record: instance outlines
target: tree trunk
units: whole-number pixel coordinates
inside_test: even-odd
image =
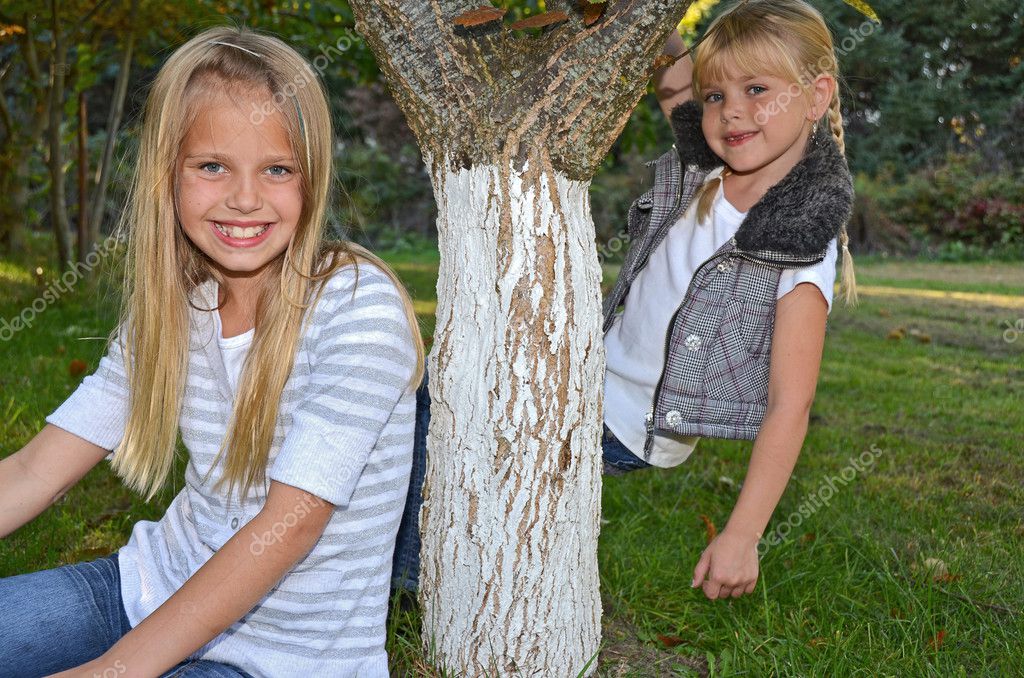
[[[57,0],[51,0],[53,46],[51,60],[50,100],[48,138],[49,146],[49,157],[51,220],[56,240],[58,260],[57,268],[60,270],[69,263],[71,257],[69,241],[69,221],[65,199],[61,125],[63,117],[63,104],[67,49],[62,31]]]
[[[559,173],[519,172],[489,164],[456,170],[435,167],[433,183],[439,207],[440,260],[436,340],[430,366],[433,407],[428,443],[427,502],[422,518],[423,552],[421,579],[425,641],[443,665],[462,673],[574,675],[594,657],[600,644],[600,606],[596,552],[601,490],[599,447],[601,420],[600,389],[605,371],[600,330],[600,276],[587,190],[590,182],[572,180]]]
[[[77,137],[78,141],[77,162],[78,216],[78,223],[77,262],[85,263],[87,254],[91,250],[94,240],[90,237],[88,207],[88,190],[87,185],[88,162],[87,141],[88,137],[87,108],[85,92],[81,90],[78,97],[78,124]]]
[[[420,588],[425,652],[435,665],[459,675],[573,676],[594,673],[600,641],[600,604],[597,558],[601,487],[601,390],[604,374],[599,269],[588,195],[589,181],[642,94],[667,31],[681,18],[689,0],[622,0],[610,2],[601,19],[588,27],[574,2],[568,20],[538,33],[510,30],[499,21],[465,29],[453,20],[481,4],[478,0],[437,0],[428,4],[394,0],[350,0],[358,29],[368,42],[422,149],[437,200],[440,261],[436,333],[428,365],[432,403],[421,527],[423,549]]]
[[[132,61],[135,38],[135,19],[138,0],[132,0],[129,12],[129,31],[116,81],[112,104],[109,112],[104,149],[97,171],[96,180],[96,188],[92,200],[89,221],[91,243],[99,242],[101,238],[101,229],[105,208],[105,202],[111,164],[123,112]]]

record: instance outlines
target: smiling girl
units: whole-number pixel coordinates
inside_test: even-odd
[[[423,349],[408,295],[384,262],[352,243],[324,241],[332,167],[333,141],[327,97],[313,69],[292,49],[277,39],[239,29],[208,29],[178,49],[160,70],[147,101],[131,204],[123,223],[128,243],[123,312],[106,356],[26,446],[0,463],[0,537],[16,530],[59,499],[113,449],[111,466],[129,485],[151,499],[171,472],[178,434],[189,454],[183,486],[159,521],[137,521],[126,545],[107,558],[1,579],[0,589],[0,675],[123,676],[388,676],[385,627],[391,556],[410,474],[415,386],[422,373]]]

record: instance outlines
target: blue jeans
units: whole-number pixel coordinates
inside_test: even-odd
[[[402,520],[397,537],[394,555],[391,588],[417,591],[418,585],[420,544],[419,523],[419,513],[422,502],[422,487],[425,475],[426,457],[426,439],[430,416],[430,400],[427,376],[425,376],[417,392],[413,463],[410,484]],[[636,456],[617,439],[607,426],[603,426],[602,451],[605,475],[620,475],[630,471],[651,467],[648,463]]]
[[[124,610],[121,595],[117,553],[103,558],[0,579],[0,678],[29,678],[48,675],[81,665],[102,655],[132,628]],[[162,678],[251,678],[250,674],[227,664],[204,660],[185,660],[163,674]],[[123,673],[116,664],[106,672],[111,675]]]

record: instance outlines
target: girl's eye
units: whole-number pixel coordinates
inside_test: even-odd
[[[767,91],[767,88],[758,85],[754,85],[749,88],[749,90],[753,91],[754,90],[758,90],[760,91],[755,91],[752,93],[756,94],[759,94],[763,92]]]
[[[220,163],[214,162],[207,162],[199,166],[199,169],[213,173],[219,173],[218,169],[223,167]]]
[[[276,177],[283,177],[288,175],[292,173],[292,169],[279,165],[268,167],[267,172]]]
[[[721,95],[717,93],[710,93],[712,94],[708,94],[705,98],[705,102],[716,102],[719,100],[714,97],[720,97]]]

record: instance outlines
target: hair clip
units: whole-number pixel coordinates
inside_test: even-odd
[[[210,40],[207,44],[215,45],[219,45],[237,48],[249,54],[258,58],[262,58],[263,55],[236,44],[220,41],[216,41]]]

